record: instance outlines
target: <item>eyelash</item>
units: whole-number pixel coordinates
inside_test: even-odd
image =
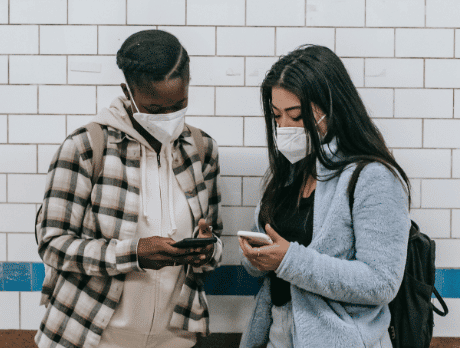
[[[299,116],[296,118],[292,118],[295,122],[296,120],[296,122],[301,120],[302,118],[303,117]],[[275,114],[272,110],[272,113],[275,119],[277,119],[282,115],[279,115]]]

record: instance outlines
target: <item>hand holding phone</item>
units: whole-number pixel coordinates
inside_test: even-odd
[[[242,231],[237,231],[237,236],[241,237],[246,239],[251,246],[262,246],[272,244],[273,242],[269,236],[263,233],[258,232]]]

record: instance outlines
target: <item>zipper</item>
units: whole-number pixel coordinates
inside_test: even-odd
[[[160,158],[160,152],[157,153],[157,160],[159,169],[161,167]]]

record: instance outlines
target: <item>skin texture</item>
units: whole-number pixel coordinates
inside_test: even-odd
[[[261,247],[252,247],[245,238],[239,237],[239,243],[245,257],[250,261],[252,265],[262,271],[269,271],[276,270],[282,261],[290,245],[290,243],[279,235],[269,224],[266,224],[265,231],[273,241],[273,244]],[[304,127],[303,120],[300,118],[301,114],[301,103],[299,98],[294,94],[280,87],[272,87],[272,106],[275,119],[277,123],[278,127]],[[305,198],[310,196],[310,195],[316,187],[316,180],[311,175],[307,180],[304,191],[302,194]],[[312,107],[315,119],[318,122],[324,114],[321,109],[312,103]],[[321,135],[325,135],[327,131],[326,123],[321,122],[316,126]]]
[[[139,264],[142,268],[158,270],[166,266],[189,264],[195,267],[198,267],[206,263],[211,259],[214,249],[214,245],[212,244],[205,247],[186,249],[180,248],[176,248],[172,246],[176,241],[170,238],[154,236],[140,239],[138,245],[138,256]],[[178,111],[184,108],[188,105],[188,95],[189,81],[181,78],[167,80],[158,82],[153,82],[147,86],[130,86],[134,101],[140,113],[159,114],[166,114]],[[137,112],[133,104],[127,111],[134,128],[141,134],[157,153],[161,151],[161,143],[148,132],[134,119],[133,113]],[[202,218],[199,222],[199,233],[198,238],[211,238],[212,234],[208,224]],[[127,99],[132,100],[126,84],[122,82],[121,87]]]

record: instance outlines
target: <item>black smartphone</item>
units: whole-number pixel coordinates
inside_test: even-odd
[[[212,237],[210,238],[186,238],[179,241],[174,244],[172,244],[173,247],[182,248],[193,248],[204,247],[210,244],[217,242],[217,238],[216,237]]]

